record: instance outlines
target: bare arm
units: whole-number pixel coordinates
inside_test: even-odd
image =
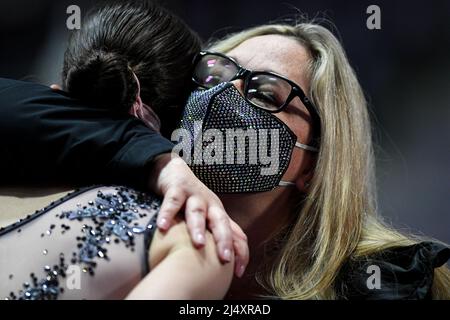
[[[230,285],[233,275],[233,263],[222,264],[217,255],[215,243],[212,235],[207,231],[206,236],[206,245],[200,249],[193,247],[185,222],[179,222],[163,234],[159,231],[156,232],[150,249],[150,261],[151,271],[132,291],[126,299],[144,299],[148,300],[157,299],[223,299]]]

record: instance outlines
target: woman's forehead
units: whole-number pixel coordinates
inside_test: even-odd
[[[271,71],[282,75],[292,80],[302,86],[306,85],[304,77],[304,72],[309,60],[309,56],[305,48],[297,40],[281,35],[264,35],[251,38],[245,41],[226,54],[234,58],[244,67],[251,70],[266,71]]]

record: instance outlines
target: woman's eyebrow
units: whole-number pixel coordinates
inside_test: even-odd
[[[272,69],[268,68],[263,68],[265,69],[258,69],[257,71],[269,72],[277,74],[279,74],[279,73]],[[238,59],[234,56],[230,55],[227,56],[232,59],[241,66],[242,66],[242,65]],[[252,70],[254,69],[250,69],[248,70]],[[246,68],[245,66],[242,67]]]

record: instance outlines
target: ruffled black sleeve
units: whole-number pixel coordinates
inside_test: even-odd
[[[340,273],[336,282],[336,291],[341,299],[358,300],[374,300],[427,299],[431,299],[431,288],[433,281],[434,269],[444,265],[450,257],[450,248],[439,243],[433,242],[422,242],[411,246],[390,248],[377,254],[362,258],[350,260],[345,264]]]

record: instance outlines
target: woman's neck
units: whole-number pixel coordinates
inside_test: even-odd
[[[271,245],[270,239],[284,227],[288,224],[300,196],[295,188],[280,188],[268,192],[248,194],[222,194],[220,197],[228,214],[239,225],[247,235],[250,252],[250,261],[245,273],[241,279],[235,278],[232,283],[227,298],[235,299],[240,298],[249,298],[251,294],[259,294],[263,293],[262,288],[256,283],[255,274],[261,270],[261,266],[267,266],[273,263],[274,257],[267,254],[265,248]]]
[[[255,249],[258,247],[288,223],[289,218],[294,210],[300,196],[295,188],[289,188],[280,187],[268,192],[241,194],[221,194],[220,197],[228,214],[245,232],[249,240],[249,247]]]

